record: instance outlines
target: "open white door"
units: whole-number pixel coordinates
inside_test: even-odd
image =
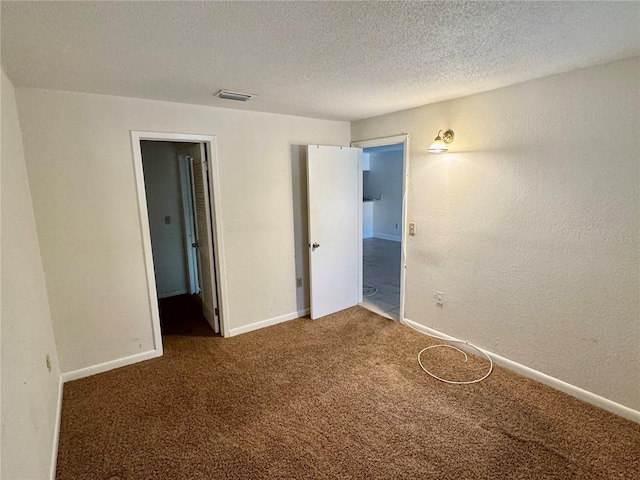
[[[189,294],[198,294],[200,291],[198,265],[197,239],[195,223],[194,202],[194,194],[192,184],[193,178],[192,171],[191,156],[187,154],[178,155],[183,213],[184,237],[189,279]]]
[[[362,288],[362,240],[361,227],[362,203],[361,148],[309,145],[307,149],[307,168],[309,225],[311,318],[316,319],[358,304],[361,300]]]
[[[215,273],[211,214],[209,190],[208,169],[203,144],[195,144],[189,153],[192,161],[193,189],[195,210],[196,242],[197,247],[200,278],[201,298],[203,309],[203,314],[216,333],[220,332],[219,318],[217,314],[218,306],[215,278]]]

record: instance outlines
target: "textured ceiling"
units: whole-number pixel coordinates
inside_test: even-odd
[[[107,94],[282,113],[321,118],[353,120],[480,92],[556,73],[640,54],[640,2],[209,2],[2,2],[2,66],[16,85]],[[257,94],[256,98],[245,104],[218,99],[211,95],[222,88]]]

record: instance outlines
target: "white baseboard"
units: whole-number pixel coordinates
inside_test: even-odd
[[[640,412],[588,391],[526,366],[491,352],[481,347],[478,347],[490,355],[495,364],[505,368],[526,377],[534,380],[593,405],[640,424]],[[451,339],[456,339],[437,330],[430,328],[408,319],[402,319],[407,325],[425,333]]]
[[[60,430],[61,420],[62,402],[63,392],[63,383],[62,375],[60,375],[59,380],[58,396],[57,401],[56,413],[54,429],[52,450],[52,454],[50,466],[50,479],[55,480],[56,474],[57,460],[59,441]]]
[[[374,239],[375,238],[399,242],[403,241],[401,235],[392,235],[381,233],[374,232],[373,235]]]
[[[112,370],[118,368],[154,358],[162,355],[161,351],[153,350],[140,353],[114,360],[68,372],[63,373],[62,376],[63,382],[67,382]]]
[[[304,316],[309,314],[310,310],[309,309],[305,309],[269,319],[268,319],[257,322],[240,327],[230,329],[229,333],[229,337],[256,330],[294,319]]]
[[[160,293],[159,291],[157,295],[158,299],[166,298],[174,296],[181,295],[189,293],[189,290],[186,288],[176,290],[167,292]]]

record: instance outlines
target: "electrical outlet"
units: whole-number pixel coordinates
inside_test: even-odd
[[[399,225],[397,222],[395,225],[395,229],[399,229]]]
[[[171,217],[169,216],[165,216],[164,219],[164,223],[167,225],[171,224]]]
[[[436,301],[436,305],[442,306],[443,304],[443,292],[437,291],[436,290],[434,297]]]
[[[409,225],[409,235],[415,235],[416,233],[416,225],[414,222],[410,222]]]
[[[296,284],[297,288],[301,288],[303,286],[303,282],[302,278],[297,278],[296,280]]]

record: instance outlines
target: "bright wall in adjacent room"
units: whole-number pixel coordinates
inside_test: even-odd
[[[143,141],[141,144],[148,215],[151,236],[157,293],[160,298],[170,296],[188,293],[189,287],[188,270],[184,230],[181,182],[176,147],[173,142],[161,142]]]
[[[402,222],[403,157],[403,151],[401,150],[374,152],[370,153],[370,168],[369,179],[373,197],[382,199],[373,202],[373,237],[396,241],[401,241]]]
[[[375,138],[406,132],[410,133],[410,161],[407,221],[416,222],[418,234],[407,238],[406,302],[405,317],[459,338],[465,339],[510,359],[634,409],[640,410],[640,311],[639,307],[640,147],[638,139],[640,107],[640,67],[638,57],[536,80],[489,92],[352,123],[352,140]],[[457,136],[448,153],[439,155],[425,153],[439,129],[453,128]],[[444,292],[444,306],[438,308],[433,297],[435,290]]]

